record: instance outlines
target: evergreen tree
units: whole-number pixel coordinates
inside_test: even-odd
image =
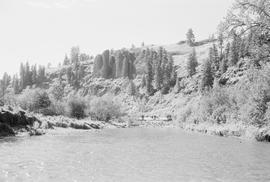
[[[79,62],[80,50],[78,46],[76,47],[72,47],[71,49],[70,56],[71,62],[72,64],[77,63]]]
[[[70,85],[73,80],[72,79],[73,76],[72,67],[69,66],[66,71],[67,80]]]
[[[239,49],[239,59],[242,58],[244,58],[246,54],[245,52],[246,44],[245,46],[246,42],[246,39],[244,38],[242,38],[240,42]]]
[[[79,82],[82,81],[83,77],[84,79],[85,73],[85,69],[83,65],[81,64],[80,63],[79,70],[79,75],[78,76]]]
[[[160,90],[162,85],[162,75],[161,71],[162,73],[161,69],[161,65],[159,62],[155,67],[155,75],[154,73],[155,86],[157,90]]]
[[[176,82],[174,87],[174,91],[175,93],[179,93],[180,89],[180,86],[179,79],[176,79]]]
[[[168,70],[169,73],[170,71],[170,85],[173,86],[175,85],[177,77],[177,71],[175,65],[174,67],[173,59],[171,55],[169,55]]]
[[[239,58],[238,39],[236,34],[234,33],[233,35],[233,39],[231,45],[230,51],[229,62],[230,66],[233,66],[237,64]]]
[[[222,74],[223,74],[227,71],[228,67],[228,61],[227,57],[224,57],[222,60],[220,67],[221,73]]]
[[[229,42],[228,42],[226,46],[225,51],[224,57],[228,59],[229,59],[230,54],[230,50],[231,46]]]
[[[37,81],[38,86],[39,85],[43,83],[45,80],[46,82],[45,68],[44,66],[39,66],[38,70]]]
[[[0,90],[2,95],[0,96],[4,99],[3,100],[5,99],[5,95],[8,87],[10,84],[11,79],[9,75],[5,72],[3,75],[2,79],[0,81]]]
[[[15,94],[19,94],[20,93],[20,89],[19,80],[17,75],[14,75],[12,81],[12,86],[14,93]]]
[[[212,52],[213,50],[212,54],[213,54],[211,59],[212,63],[213,72],[217,74],[218,69],[219,71],[220,59],[218,54],[218,50],[215,43],[214,45],[213,43],[213,47]]]
[[[148,95],[152,95],[153,93],[153,84],[152,86],[153,77],[152,62],[152,60],[150,59],[148,59],[147,64],[147,68],[146,83],[146,90]]]
[[[245,52],[244,52],[246,56],[251,56],[251,50],[253,43],[254,40],[253,39],[254,37],[253,32],[254,31],[250,30],[248,35],[246,44],[245,45]]]
[[[65,55],[65,59],[64,57],[63,65],[65,66],[70,64],[70,60],[68,58],[66,53]]]
[[[26,62],[25,69],[25,78],[26,86],[32,85],[31,84],[31,77],[30,66],[28,62]]]
[[[195,37],[192,29],[189,29],[186,35],[187,40],[187,44],[190,46],[194,46],[195,44]]]
[[[77,61],[74,65],[73,70],[73,81],[72,85],[77,89],[79,88],[80,84],[80,65]]]
[[[177,70],[175,66],[174,66],[172,70],[171,76],[170,83],[171,86],[175,86],[176,82],[176,81],[178,78],[177,74]]]
[[[90,59],[90,56],[84,53],[81,53],[79,56],[79,62],[83,62]]]
[[[170,86],[170,77],[168,76],[171,76],[167,74],[169,73],[168,70],[168,66],[166,66],[164,70],[163,70],[165,74],[163,75],[165,75],[163,81],[162,94],[167,94],[169,92]]]
[[[31,74],[32,72],[31,77],[32,75],[31,81],[32,79],[32,84],[36,84],[37,82],[37,70],[36,65],[33,65],[31,68]]]
[[[21,63],[20,68],[20,89],[22,90],[26,87],[25,74],[25,68],[23,64],[24,63]]]
[[[142,82],[141,85],[143,89],[146,85],[146,78],[145,73],[142,78]]]
[[[227,71],[228,67],[229,58],[230,52],[230,43],[228,42],[225,49],[224,54],[220,67],[221,74],[223,74]]]
[[[170,75],[170,78],[172,78],[175,70],[174,71],[174,66],[173,59],[171,55],[168,55],[168,66],[167,64],[168,68],[168,73],[166,73]]]
[[[220,52],[220,60],[221,60],[223,56],[222,57],[223,53],[224,43],[224,38],[223,33],[219,33],[218,40],[218,45]]]
[[[198,65],[196,53],[196,51],[194,47],[192,53],[191,52],[188,58],[187,64],[187,68],[188,76],[193,76],[196,72],[196,68]]]
[[[214,51],[212,46],[211,48],[210,46],[209,51],[208,57],[210,62],[213,63],[214,61]]]
[[[161,75],[162,79],[161,82],[163,86],[163,87],[167,87],[169,85],[171,73],[170,70],[169,59],[169,55],[167,51],[163,48],[163,56],[161,60]]]
[[[159,47],[158,54],[157,52],[157,56],[155,59],[155,53],[152,49],[151,58],[152,62],[154,62],[154,71],[153,69],[154,76],[155,86],[157,90],[160,90],[162,87],[163,86],[164,74],[163,75],[166,66],[165,61],[166,61],[165,54],[165,49],[163,47]]]
[[[212,88],[214,79],[212,71],[212,69],[211,64],[212,66],[210,59],[208,59],[204,62],[203,66],[202,75],[201,86],[201,90],[203,90],[207,89]]]

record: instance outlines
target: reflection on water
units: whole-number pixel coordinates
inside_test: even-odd
[[[96,132],[90,131],[81,132],[76,131],[63,134],[53,135],[48,135],[37,137],[17,137],[0,139],[0,181],[93,181],[162,181],[270,181],[270,175],[269,171],[270,167],[270,145],[265,143],[261,143],[246,141],[242,141],[238,139],[207,136],[199,134],[187,133],[177,129],[146,129],[136,128],[134,129],[120,129],[104,130]]]

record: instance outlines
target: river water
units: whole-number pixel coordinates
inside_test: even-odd
[[[31,181],[35,182],[40,181],[58,181],[62,182],[91,181],[109,182],[134,181],[138,182],[195,181],[270,181],[270,144],[242,140],[234,138],[225,138],[185,132],[179,129],[149,129],[136,128],[132,129],[108,129],[97,131],[82,131],[68,130],[65,132],[53,133],[37,137],[20,137],[0,139],[0,182],[11,181]]]

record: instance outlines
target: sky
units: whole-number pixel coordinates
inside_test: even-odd
[[[233,0],[0,0],[0,77],[5,72],[11,74],[18,73],[20,63],[27,61],[32,64],[37,64],[46,65],[50,62],[53,66],[63,61],[65,54],[68,54],[72,46],[79,46],[82,52],[92,55],[96,55],[106,49],[119,49],[125,47],[131,47],[131,45],[140,46],[143,41],[146,44],[155,44],[162,45],[175,43],[185,39],[187,30],[192,27],[197,40],[208,38],[212,34],[216,32],[218,24],[225,16],[229,7],[231,7]]]

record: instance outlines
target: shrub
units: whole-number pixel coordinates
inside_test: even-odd
[[[102,121],[104,121],[108,122],[109,120],[119,118],[122,114],[120,104],[116,101],[112,99],[112,96],[107,95],[102,97],[97,97],[93,99],[90,103],[89,113],[88,113],[91,117],[92,118]]]
[[[69,100],[68,101],[67,106],[67,110],[66,108],[68,116],[77,118],[78,119],[82,118],[86,116],[85,111],[87,107],[86,104],[85,100],[81,97],[77,96],[71,96]]]
[[[18,99],[19,100],[19,104],[23,109],[35,112],[39,112],[43,109],[47,108],[50,106],[51,102],[48,95],[46,91],[41,89],[25,89]]]
[[[136,87],[133,81],[134,80],[130,80],[128,88],[128,93],[131,97],[132,96],[136,95]]]
[[[181,110],[184,112],[181,112],[179,117],[178,118],[183,122],[199,123],[200,122],[210,122],[219,124],[224,123],[226,123],[229,118],[232,117],[228,114],[230,113],[233,117],[234,113],[233,108],[235,108],[230,97],[229,92],[227,88],[222,88],[218,87],[216,88],[204,93],[204,95],[199,96],[199,95],[187,104],[188,105]]]
[[[62,115],[66,115],[65,104],[62,102],[53,100],[50,106],[46,108],[40,110],[40,114],[41,113],[44,115],[52,116],[57,115],[55,116]]]
[[[177,117],[178,120],[184,123],[187,122],[187,118],[189,118],[192,113],[192,111],[191,107],[186,106],[186,107],[183,108]]]
[[[226,117],[226,112],[227,108],[224,106],[223,106],[216,108],[213,112],[212,116],[212,120],[213,120],[217,123],[219,124],[224,123],[226,123],[227,115]]]
[[[64,90],[65,88],[63,84],[60,80],[56,80],[51,86],[50,90],[49,88],[49,93],[52,98],[57,101],[63,100],[62,99],[64,96]]]
[[[168,84],[167,84],[163,86],[161,90],[161,93],[164,95],[168,94],[170,90],[170,88]]]

